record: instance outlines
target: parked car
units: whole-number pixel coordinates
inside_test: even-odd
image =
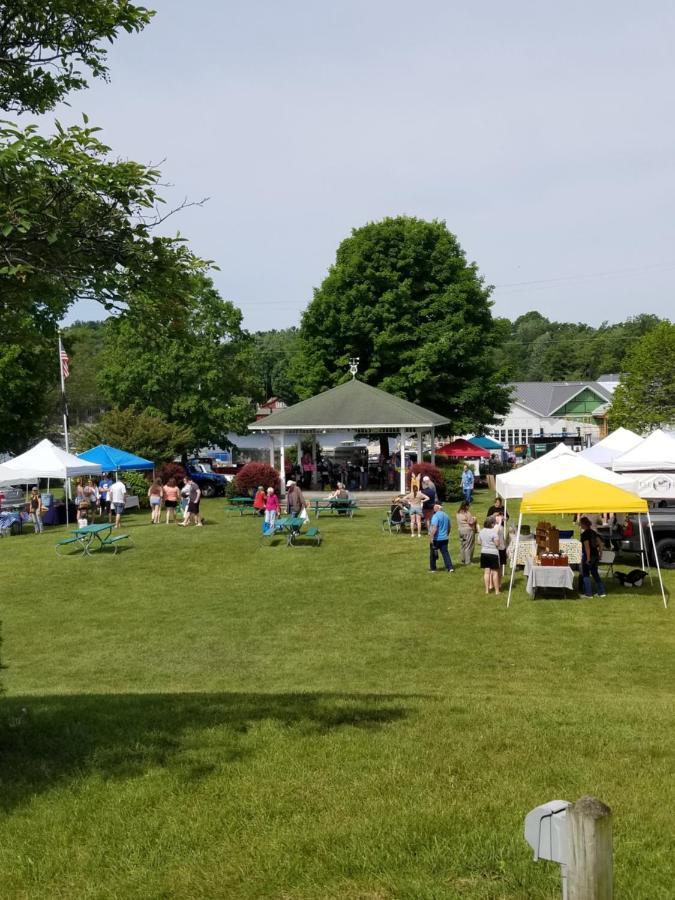
[[[207,498],[224,494],[226,484],[228,480],[225,476],[214,472],[210,463],[201,460],[193,459],[188,461],[186,468],[187,473],[195,482],[199,486],[203,496]]]
[[[675,569],[675,508],[663,508],[650,511],[656,547],[660,566],[665,569]],[[624,525],[619,534],[615,531],[611,537],[611,544],[617,552],[630,553],[640,556],[640,537],[638,515],[631,514],[627,516]],[[643,535],[643,544],[650,558],[653,563],[653,550],[651,537],[646,516],[642,516],[641,520]],[[601,535],[608,541],[609,533]]]
[[[19,487],[10,485],[0,485],[0,508],[8,508],[25,502],[25,497],[23,489]]]

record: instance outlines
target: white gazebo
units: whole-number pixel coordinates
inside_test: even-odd
[[[280,466],[283,486],[285,470],[284,457],[289,435],[293,435],[298,447],[298,459],[301,455],[301,441],[303,437],[311,437],[313,462],[316,466],[316,441],[328,433],[347,432],[353,435],[396,435],[400,437],[401,452],[400,489],[405,492],[405,478],[404,451],[406,439],[413,436],[417,446],[418,460],[422,458],[423,435],[430,434],[432,461],[434,461],[434,445],[435,429],[449,423],[448,419],[425,408],[366,384],[353,377],[351,380],[294,405],[273,413],[262,420],[249,425],[250,431],[272,434],[280,449]]]

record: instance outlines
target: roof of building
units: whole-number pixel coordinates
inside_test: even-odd
[[[408,428],[430,428],[448,423],[448,419],[416,404],[366,384],[358,379],[353,379],[294,405],[274,412],[263,420],[249,425],[250,430],[294,430],[339,429],[360,431]]]
[[[611,401],[612,394],[604,385],[596,381],[552,381],[550,382],[515,382],[511,384],[513,401],[542,416],[551,416],[559,409],[587,388],[594,392],[599,398],[598,407]]]

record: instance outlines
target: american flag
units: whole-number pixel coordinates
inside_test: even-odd
[[[64,378],[69,378],[69,357],[61,345],[60,350],[60,360],[62,372]]]

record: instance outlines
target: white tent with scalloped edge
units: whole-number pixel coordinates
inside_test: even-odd
[[[611,468],[614,460],[641,444],[644,439],[629,429],[619,427],[597,443],[581,452],[580,456],[589,461],[607,468]]]

